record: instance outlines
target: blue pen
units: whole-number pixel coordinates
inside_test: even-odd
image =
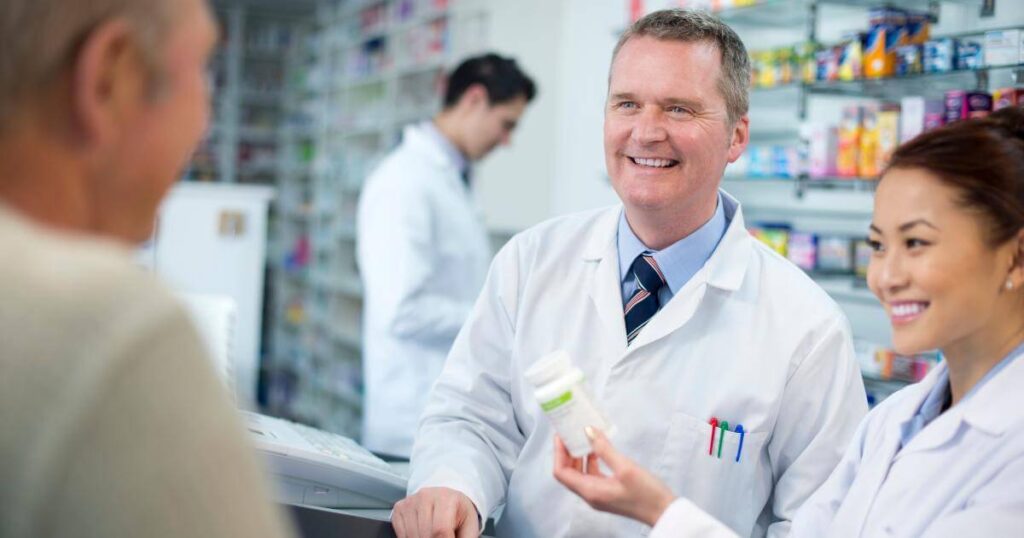
[[[736,462],[740,461],[741,454],[743,446],[743,441],[745,436],[745,432],[743,427],[741,424],[737,424],[735,428],[735,433],[738,433],[740,437],[735,460]]]

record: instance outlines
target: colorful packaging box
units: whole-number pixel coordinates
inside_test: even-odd
[[[840,52],[838,70],[838,76],[839,80],[848,81],[857,80],[863,77],[864,73],[863,66],[863,41],[864,37],[861,35],[855,35],[848,40],[845,44],[839,47]]]
[[[845,237],[826,236],[818,238],[817,261],[817,269],[822,272],[829,273],[839,273],[848,274],[853,272],[853,259],[850,239]]]
[[[945,93],[945,110],[944,123],[949,123],[967,118],[966,107],[966,96],[967,92],[963,90],[950,90]]]
[[[1021,30],[1005,30],[989,31],[985,33],[984,48],[984,59],[985,65],[990,66],[1015,65],[1019,63],[1021,59]]]
[[[826,47],[816,53],[817,67],[817,80],[822,81],[829,82],[838,80],[839,64],[839,58],[841,54],[841,47]]]
[[[863,46],[863,68],[865,78],[873,79],[893,76],[895,72],[895,43],[890,49],[890,41],[896,41],[894,34],[895,30],[891,27],[885,26],[879,26],[871,29],[867,34]]]
[[[839,144],[838,128],[827,124],[815,124],[810,127],[809,144],[809,176],[813,179],[830,178],[838,175],[836,167],[837,151]]]
[[[859,156],[863,108],[859,106],[850,106],[845,108],[839,129],[839,140],[836,158],[836,172],[839,177],[857,177],[859,173]]]
[[[1012,106],[1019,106],[1024,104],[1024,88],[1001,88],[993,92],[993,111]]]
[[[898,47],[895,49],[896,59],[895,75],[902,76],[923,73],[923,47],[920,45],[913,44]]]
[[[899,145],[900,135],[900,125],[901,111],[898,105],[884,105],[878,115],[878,143],[876,161],[876,167],[877,173],[871,175],[878,175],[887,165],[893,153]]]
[[[970,70],[982,68],[984,64],[984,55],[982,45],[976,42],[966,41],[968,42],[959,42],[955,62],[956,69],[961,70]]]
[[[907,44],[916,45],[922,45],[930,39],[930,30],[933,17],[929,13],[921,12],[908,12],[906,19]]]
[[[868,266],[872,257],[873,250],[865,239],[860,239],[855,242],[854,247],[854,274],[862,279],[867,277]]]
[[[972,91],[967,93],[965,101],[966,118],[978,118],[987,116],[992,112],[993,106],[993,96],[987,92],[979,91]]]
[[[768,227],[762,228],[755,228],[753,232],[754,236],[782,256],[787,256],[787,250],[789,235],[789,230],[784,228]]]
[[[924,128],[925,132],[945,125],[945,105],[943,100],[939,99],[929,99],[925,101]]]
[[[820,47],[814,43],[809,42],[801,44],[797,48],[797,58],[800,65],[800,78],[803,83],[813,83],[817,78],[817,67],[816,54]]]
[[[927,41],[924,46],[924,71],[927,73],[942,73],[952,71],[955,67],[955,58],[958,45],[958,40],[951,38],[942,38],[944,39],[931,40]]]
[[[812,271],[816,269],[817,255],[817,238],[814,234],[801,232],[792,232],[789,237],[787,256],[789,260],[802,269],[806,271]]]
[[[879,138],[878,118],[879,110],[878,105],[871,104],[862,106],[862,123],[856,176],[873,179],[880,173],[877,164],[878,160]]]
[[[920,96],[908,96],[902,98],[900,104],[901,113],[900,122],[899,143],[906,142],[914,138],[924,130],[925,98]]]

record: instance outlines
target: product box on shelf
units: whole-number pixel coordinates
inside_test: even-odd
[[[859,156],[863,110],[862,106],[849,106],[844,108],[842,120],[839,129],[839,140],[836,161],[836,167],[837,175],[844,177],[858,177]]]
[[[955,62],[956,69],[961,70],[969,70],[978,69],[984,66],[984,56],[982,44],[971,41],[963,41],[958,44]]]
[[[941,99],[926,99],[924,113],[924,131],[928,131],[940,127],[945,124],[945,102]]]
[[[898,47],[895,49],[896,59],[895,75],[900,76],[918,74],[924,72],[923,53],[922,45],[913,44]]]
[[[993,110],[997,110],[1008,107],[1024,105],[1024,88],[1003,88],[993,91]]]
[[[854,175],[864,177],[874,177],[878,175],[879,171],[877,164],[878,160],[879,132],[878,120],[879,106],[875,104],[869,104],[862,107],[860,140],[857,169]]]
[[[790,231],[786,227],[775,225],[766,225],[764,226],[756,226],[749,229],[750,233],[756,238],[765,244],[774,251],[783,256],[787,256],[787,249]]]
[[[967,118],[966,103],[967,92],[963,90],[950,90],[945,93],[945,123],[949,123]]]
[[[803,83],[814,83],[817,77],[817,67],[816,54],[820,48],[816,43],[810,42],[799,45],[796,50],[797,58],[800,69],[800,78]]]
[[[992,66],[1015,65],[1021,62],[1021,30],[1017,29],[1012,30],[999,30],[989,31],[985,33],[984,47],[984,57],[985,65]]]
[[[846,237],[828,236],[818,236],[817,263],[817,270],[824,273],[849,274],[853,272],[853,264],[852,247],[850,239]]]
[[[924,64],[924,72],[929,73],[942,73],[952,71],[956,65],[955,61],[958,44],[958,40],[951,38],[941,38],[943,39],[930,40],[925,43],[923,60]]]
[[[886,26],[878,26],[871,29],[866,35],[863,48],[864,77],[869,78],[882,78],[892,76],[895,72],[895,62],[896,64],[894,28]]]
[[[875,174],[864,174],[867,175],[878,175],[881,171],[888,163],[893,153],[899,144],[900,136],[900,123],[901,111],[898,105],[886,105],[879,111],[877,120],[878,138],[878,142],[876,160],[875,166],[876,170]]]
[[[811,178],[826,178],[838,175],[836,168],[836,156],[839,143],[838,129],[834,126],[825,124],[814,124],[809,127],[809,174]]]
[[[924,130],[925,98],[921,96],[906,96],[901,99],[900,108],[901,112],[900,121],[899,142],[902,143],[911,140]]]
[[[817,72],[816,80],[824,82],[830,82],[839,80],[839,61],[843,47],[826,47],[816,52]]]
[[[861,35],[854,35],[843,45],[839,47],[840,53],[838,63],[838,76],[839,80],[848,81],[857,80],[863,77],[864,73],[863,66],[863,41],[865,38]]]
[[[802,232],[792,232],[789,236],[787,254],[788,259],[803,270],[808,271],[812,271],[816,269],[817,257],[817,238],[814,234]]]
[[[872,257],[873,251],[867,240],[863,239],[855,240],[854,247],[854,272],[857,277],[862,278],[867,278],[868,266]]]

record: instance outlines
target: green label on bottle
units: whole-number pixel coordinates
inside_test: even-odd
[[[543,411],[548,412],[568,402],[572,399],[572,391],[568,391],[557,397],[541,404]]]

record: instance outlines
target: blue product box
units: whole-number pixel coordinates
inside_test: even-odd
[[[971,70],[981,68],[984,64],[984,53],[982,45],[976,42],[961,42],[957,48],[957,53],[955,62],[957,70]]]
[[[895,48],[896,58],[896,75],[900,76],[923,73],[923,47],[920,45],[908,45]]]
[[[958,44],[958,40],[951,38],[942,38],[926,42],[924,49],[924,71],[927,73],[942,73],[952,71],[956,65],[955,61]]]

